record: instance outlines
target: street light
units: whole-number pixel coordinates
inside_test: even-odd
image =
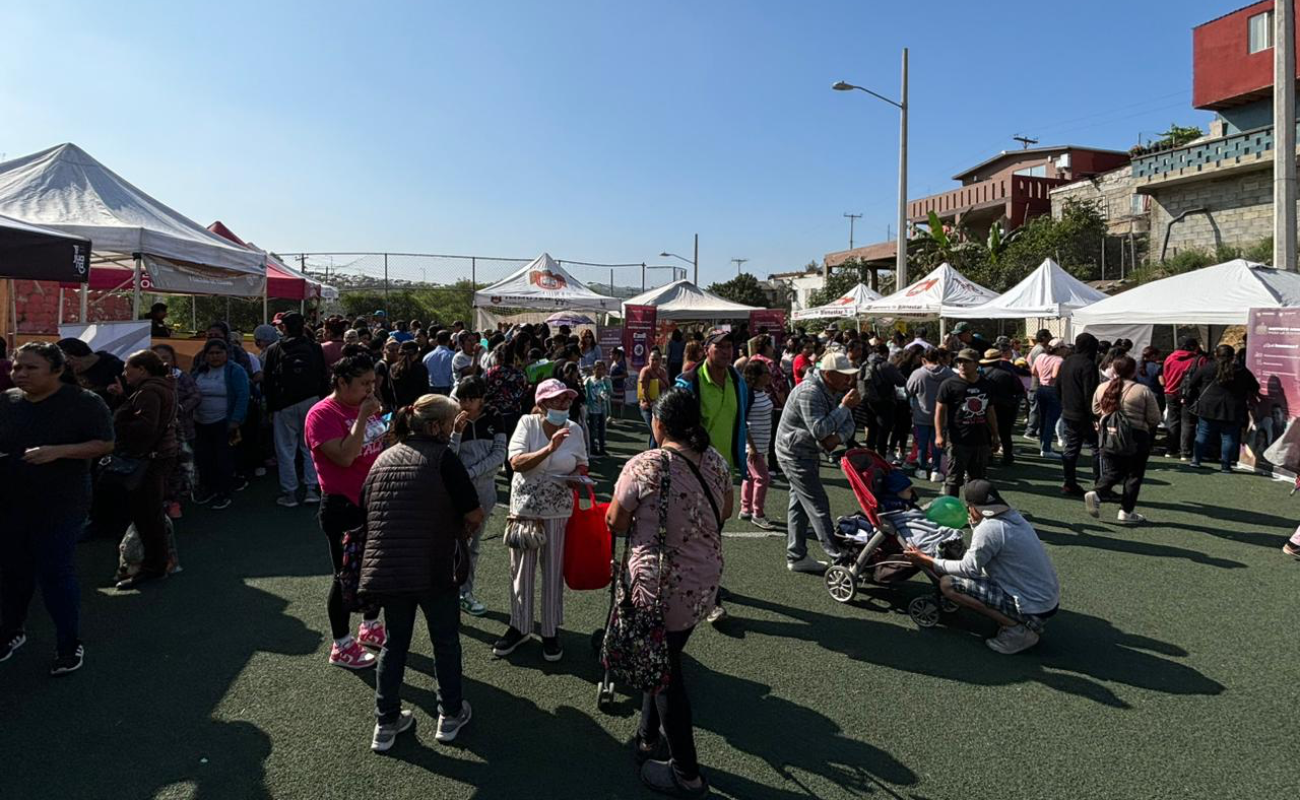
[[[906,231],[907,213],[907,153],[908,131],[908,48],[903,48],[902,55],[901,101],[897,102],[870,90],[844,81],[838,81],[832,85],[832,89],[838,91],[861,91],[898,108],[901,113],[899,155],[899,183],[896,267],[896,277],[895,286],[900,289],[908,285],[907,276],[907,236]]]
[[[676,258],[684,262],[693,266],[694,270],[694,281],[697,285],[699,280],[698,271],[698,234],[694,235],[694,259],[687,259],[679,255],[667,252],[661,252],[659,257],[669,257]]]

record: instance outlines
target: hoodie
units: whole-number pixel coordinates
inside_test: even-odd
[[[1093,420],[1092,399],[1100,380],[1100,374],[1096,361],[1098,342],[1092,335],[1085,333],[1076,338],[1075,352],[1064,360],[1059,369],[1055,383],[1061,401],[1061,417],[1066,420],[1077,422]]]
[[[1170,354],[1166,359],[1163,366],[1164,386],[1164,392],[1167,396],[1180,394],[1183,380],[1193,371],[1206,363],[1206,356],[1198,351],[1179,349]]]
[[[936,398],[940,387],[943,382],[957,375],[951,368],[936,364],[924,364],[922,367],[913,371],[906,382],[906,390],[912,409],[913,425],[933,427]]]

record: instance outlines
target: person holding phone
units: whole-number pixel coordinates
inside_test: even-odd
[[[370,469],[383,449],[387,426],[380,415],[383,405],[375,393],[376,376],[372,359],[365,352],[347,351],[346,355],[332,366],[332,393],[312,406],[305,419],[305,436],[323,493],[318,520],[328,542],[333,576],[342,568],[344,533],[365,524],[365,513],[361,505],[361,490]],[[333,643],[328,661],[332,665],[355,670],[375,667],[376,657],[365,647],[382,648],[386,640],[386,633],[376,610],[366,615],[355,638],[350,634],[350,615],[343,603],[342,588],[337,579],[332,577],[327,606]]]

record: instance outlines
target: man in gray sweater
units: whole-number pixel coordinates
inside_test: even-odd
[[[855,431],[852,410],[860,403],[860,397],[853,385],[857,370],[844,352],[831,349],[791,392],[781,415],[775,448],[778,463],[789,482],[787,565],[792,572],[821,573],[827,565],[812,558],[807,551],[807,534],[810,525],[828,556],[835,560],[841,553],[832,540],[833,521],[828,497],[820,478],[820,454],[833,452],[852,438]]]
[[[935,559],[909,544],[903,556],[919,567],[928,568],[941,575],[940,586],[943,595],[953,602],[972,609],[996,621],[1000,627],[997,635],[985,641],[996,652],[1009,655],[1028,649],[1038,642],[1046,620],[1056,613],[1059,603],[1059,584],[1056,572],[1032,525],[1007,504],[989,481],[975,478],[965,485],[965,499],[974,530],[970,547],[961,559]]]

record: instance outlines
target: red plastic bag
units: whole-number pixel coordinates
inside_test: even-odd
[[[611,578],[612,538],[605,520],[608,503],[597,502],[592,487],[587,486],[590,509],[581,509],[578,491],[574,490],[574,508],[566,526],[563,568],[565,582],[571,590],[594,590],[608,587]]]

